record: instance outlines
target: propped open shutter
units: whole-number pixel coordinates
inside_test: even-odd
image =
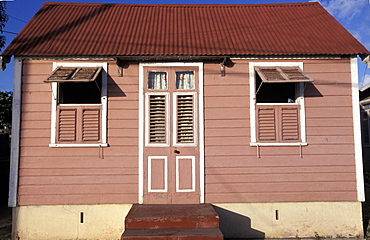
[[[166,96],[164,95],[149,95],[149,115],[150,113],[149,120],[149,143],[166,143],[167,136],[166,135]]]
[[[194,143],[194,110],[193,106],[194,100],[194,96],[192,95],[177,95],[177,142],[180,143]]]
[[[88,82],[95,81],[97,77],[102,70],[102,67],[59,67],[52,72],[52,73],[44,82],[48,83],[55,82]]]
[[[100,109],[84,109],[82,112],[82,140],[85,141],[99,141],[100,139]]]
[[[259,107],[257,116],[258,128],[258,137],[260,141],[275,141],[276,139],[276,128],[275,109],[273,108],[260,108]]]
[[[59,109],[58,122],[57,137],[59,142],[68,141],[76,141],[76,130],[77,110],[75,109]]]
[[[314,80],[305,73],[298,67],[255,67],[256,72],[264,83],[278,83],[299,82],[311,82]]]
[[[282,134],[282,139],[285,140],[299,140],[299,113],[298,108],[281,108],[281,114]]]

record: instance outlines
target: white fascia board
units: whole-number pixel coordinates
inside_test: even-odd
[[[21,107],[21,92],[22,70],[22,60],[19,58],[14,58],[14,68],[13,91],[12,114],[12,137],[11,144],[10,167],[9,186],[9,190],[8,207],[17,207],[18,184],[19,166],[20,141]]]
[[[364,202],[365,200],[364,182],[363,171],[362,147],[361,136],[361,121],[360,117],[359,98],[358,74],[358,64],[357,57],[355,57],[350,59],[351,65],[352,97],[353,124],[354,134],[354,143],[356,174],[356,179],[357,195],[358,201]]]

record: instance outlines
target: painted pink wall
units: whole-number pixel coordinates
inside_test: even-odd
[[[357,201],[352,118],[350,60],[333,60],[303,60],[305,72],[314,79],[314,83],[307,85],[305,93],[307,146],[302,148],[303,158],[300,158],[300,147],[260,147],[260,158],[255,147],[250,147],[249,96],[249,66],[247,60],[233,60],[237,64],[232,68],[226,68],[226,77],[221,77],[219,64],[204,64],[205,143],[205,162],[206,202],[259,202],[282,201]],[[52,97],[50,84],[42,83],[52,71],[52,61],[24,61],[23,72],[20,153],[19,205],[135,203],[138,201],[138,146],[139,66],[135,64],[124,70],[123,77],[118,77],[116,62],[109,62],[108,75],[108,148],[50,148],[51,102]]]

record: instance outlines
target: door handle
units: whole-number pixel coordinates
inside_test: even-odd
[[[180,151],[176,150],[174,150],[174,153],[179,154],[180,154]]]

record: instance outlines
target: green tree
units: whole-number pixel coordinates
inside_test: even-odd
[[[12,92],[6,91],[0,91],[0,129],[8,128],[9,129],[11,128],[12,114],[12,100],[13,96]]]
[[[5,23],[8,21],[8,17],[5,11],[6,9],[6,3],[4,1],[0,1],[0,34],[3,34],[3,28],[5,27]],[[0,49],[4,47],[5,45],[5,36],[1,35],[0,36]]]

